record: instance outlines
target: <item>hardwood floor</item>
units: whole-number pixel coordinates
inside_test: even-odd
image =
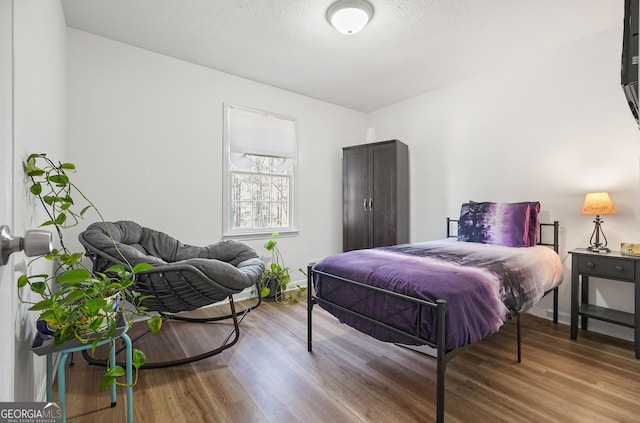
[[[318,306],[314,307],[314,333],[313,354],[306,351],[306,304],[287,305],[264,303],[244,319],[238,344],[218,355],[196,363],[174,368],[141,370],[139,383],[134,389],[134,421],[140,422],[430,422],[435,420],[435,360],[423,354],[370,338],[342,324]],[[579,332],[578,341],[571,341],[568,326],[553,323],[530,315],[523,315],[523,363],[516,363],[515,322],[508,322],[500,332],[465,349],[448,362],[446,377],[446,422],[640,422],[640,360],[636,360],[631,343],[588,332]],[[98,393],[98,383],[105,369],[89,365],[79,356],[75,356],[76,365],[66,370],[68,422],[125,422],[125,390],[119,387],[118,406],[111,409],[108,392]],[[229,328],[228,324],[202,325],[175,322],[166,325],[159,336],[149,336],[137,347],[144,350],[149,359],[185,352],[200,352],[211,342],[219,341]],[[144,324],[137,324],[132,331],[143,329]]]

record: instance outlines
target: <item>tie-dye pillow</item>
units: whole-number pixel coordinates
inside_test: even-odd
[[[516,203],[471,202],[462,204],[458,228],[458,240],[462,241],[492,244],[514,247],[526,247],[535,245],[537,237],[537,212],[539,208],[539,203],[522,202]]]

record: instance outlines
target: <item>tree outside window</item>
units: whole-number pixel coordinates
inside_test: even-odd
[[[267,228],[274,229],[285,229],[290,226],[289,211],[291,176],[277,167],[286,159],[251,155],[245,157],[253,163],[250,170],[237,170],[232,167],[231,174],[231,230],[263,229]]]

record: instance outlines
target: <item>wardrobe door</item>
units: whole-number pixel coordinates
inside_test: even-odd
[[[397,234],[397,176],[398,170],[396,166],[396,143],[372,145],[369,149],[368,172],[369,190],[369,222],[368,226],[369,232],[369,247],[376,247],[387,246],[396,244]]]
[[[367,177],[367,147],[361,148],[345,148],[343,151],[343,247],[344,251],[366,248],[369,246],[368,233],[368,200]]]

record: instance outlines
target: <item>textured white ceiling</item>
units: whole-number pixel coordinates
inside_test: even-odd
[[[621,27],[624,0],[369,0],[375,9],[373,19],[361,33],[351,36],[343,35],[334,30],[326,20],[326,9],[334,0],[61,0],[68,26],[118,41],[364,112],[369,112],[465,78],[492,67],[511,62],[530,60],[535,54],[591,35],[611,27]]]

